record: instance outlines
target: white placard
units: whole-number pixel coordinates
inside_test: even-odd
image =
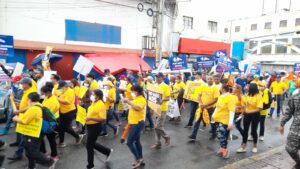
[[[51,82],[51,75],[53,74],[57,74],[57,71],[44,71],[44,80],[47,82]]]
[[[124,80],[120,80],[120,83],[119,88],[125,90],[126,90],[127,83],[128,82]]]
[[[15,69],[12,75],[12,77],[18,76],[22,74],[24,66],[25,65],[19,62],[17,62]]]
[[[89,73],[90,73],[90,72],[92,69],[94,65],[93,62],[92,62],[84,57],[82,56],[80,56],[77,61],[75,65],[74,66],[73,70],[83,75],[85,75]]]

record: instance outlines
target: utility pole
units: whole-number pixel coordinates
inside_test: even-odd
[[[157,41],[156,46],[156,63],[159,63],[161,61],[162,57],[162,52],[163,36],[164,20],[164,6],[165,0],[157,0],[157,10],[158,8],[157,17],[158,15],[157,24],[156,37]]]

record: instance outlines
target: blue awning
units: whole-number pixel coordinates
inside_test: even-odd
[[[44,59],[45,55],[45,53],[41,54],[40,54],[35,57],[32,61],[31,65],[35,65],[40,64],[43,59]],[[52,53],[51,53],[49,57],[49,59],[50,57],[49,62],[54,62],[58,61],[63,58],[63,55]]]

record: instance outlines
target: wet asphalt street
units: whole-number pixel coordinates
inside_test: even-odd
[[[215,155],[218,148],[218,140],[210,141],[209,138],[210,134],[209,133],[210,127],[208,126],[203,130],[199,130],[198,136],[196,142],[189,142],[188,137],[191,133],[192,129],[183,128],[187,123],[189,115],[189,110],[186,110],[183,114],[182,121],[179,123],[166,121],[166,130],[171,137],[171,145],[168,147],[163,146],[161,150],[153,150],[149,148],[155,141],[155,135],[154,130],[150,131],[145,131],[142,135],[142,142],[144,157],[146,164],[143,168],[146,169],[216,169],[225,165],[248,157],[254,155],[251,151],[252,145],[251,141],[248,145],[248,152],[244,154],[236,154],[234,150],[238,149],[241,143],[241,137],[235,128],[232,133],[238,136],[238,139],[229,141],[230,159],[226,160],[220,158]],[[106,164],[102,163],[106,157],[99,153],[95,153],[95,169],[130,169],[133,158],[126,144],[120,144],[120,136],[114,136],[111,130],[109,137],[99,138],[97,141],[115,150],[114,151],[110,162]],[[68,133],[66,136],[66,144],[69,145],[65,148],[58,148],[60,159],[57,164],[56,169],[85,169],[87,159],[86,150],[84,145],[74,145],[74,140]],[[265,141],[259,141],[258,146],[258,153],[266,151],[284,144],[286,140],[286,136],[281,136],[278,131],[279,122],[278,118],[272,117],[274,118],[267,118],[266,121]],[[24,160],[12,163],[7,160],[6,159],[3,166],[7,169],[22,169],[26,167],[27,160],[24,155]],[[12,129],[9,135],[0,138],[11,144],[15,138],[14,129]],[[0,153],[10,157],[16,149],[8,147],[7,149],[0,152]],[[37,169],[44,169],[44,167],[37,165]],[[287,127],[285,131],[289,131]]]

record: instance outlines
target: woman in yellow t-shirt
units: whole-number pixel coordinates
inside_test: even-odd
[[[236,84],[235,83],[232,89],[232,93],[235,97],[236,96],[237,101],[235,113],[235,117],[234,119],[235,125],[237,129],[243,137],[243,135],[244,132],[241,126],[242,117],[245,110],[245,96],[243,94],[242,87],[240,85]]]
[[[106,157],[106,163],[110,158],[113,151],[113,149],[108,148],[96,142],[99,135],[101,133],[102,127],[106,120],[106,107],[103,102],[103,93],[101,90],[97,89],[97,90],[93,91],[91,96],[90,97],[92,103],[89,107],[87,113],[86,121],[87,133],[86,147],[87,151],[88,161],[87,169],[91,169],[94,168],[94,149],[107,156]]]
[[[248,135],[250,124],[251,126],[251,134],[253,138],[253,147],[252,152],[255,153],[257,152],[257,142],[258,138],[257,129],[259,123],[260,115],[260,111],[262,110],[263,106],[262,98],[259,92],[258,87],[255,83],[251,83],[249,86],[249,91],[247,96],[246,97],[246,102],[244,118],[244,128],[243,141],[241,146],[242,147],[237,150],[238,153],[242,153],[246,152],[247,141],[248,139]]]
[[[229,93],[229,86],[224,84],[221,88],[221,92],[222,94],[218,99],[216,106],[216,108],[212,116],[212,122],[214,122],[216,127],[217,127],[217,136],[220,142],[220,149],[219,149],[217,154],[223,157],[223,158],[227,158],[229,157],[229,153],[227,148],[228,142],[229,130],[231,130],[233,126],[234,114],[236,107],[236,101],[235,96]]]
[[[47,85],[42,87],[41,90],[42,95],[46,96],[45,97],[43,101],[42,105],[47,108],[54,113],[56,118],[59,118],[59,103],[56,97],[57,96],[52,95],[53,88],[53,84],[51,82],[51,85],[47,83]],[[59,159],[57,155],[57,146],[55,138],[57,133],[53,132],[51,133],[46,134],[46,136],[48,140],[50,145],[51,153],[50,158],[57,160]],[[46,153],[46,148],[44,139],[42,137],[41,148],[41,152]]]
[[[122,100],[130,106],[128,117],[128,123],[130,126],[129,132],[127,138],[127,144],[130,150],[134,156],[135,160],[133,164],[133,168],[138,168],[141,166],[145,165],[143,158],[142,150],[142,146],[140,140],[140,136],[142,131],[144,127],[145,111],[146,104],[146,100],[143,95],[143,89],[142,87],[138,85],[134,85],[131,89],[132,95],[133,100],[126,98]]]

